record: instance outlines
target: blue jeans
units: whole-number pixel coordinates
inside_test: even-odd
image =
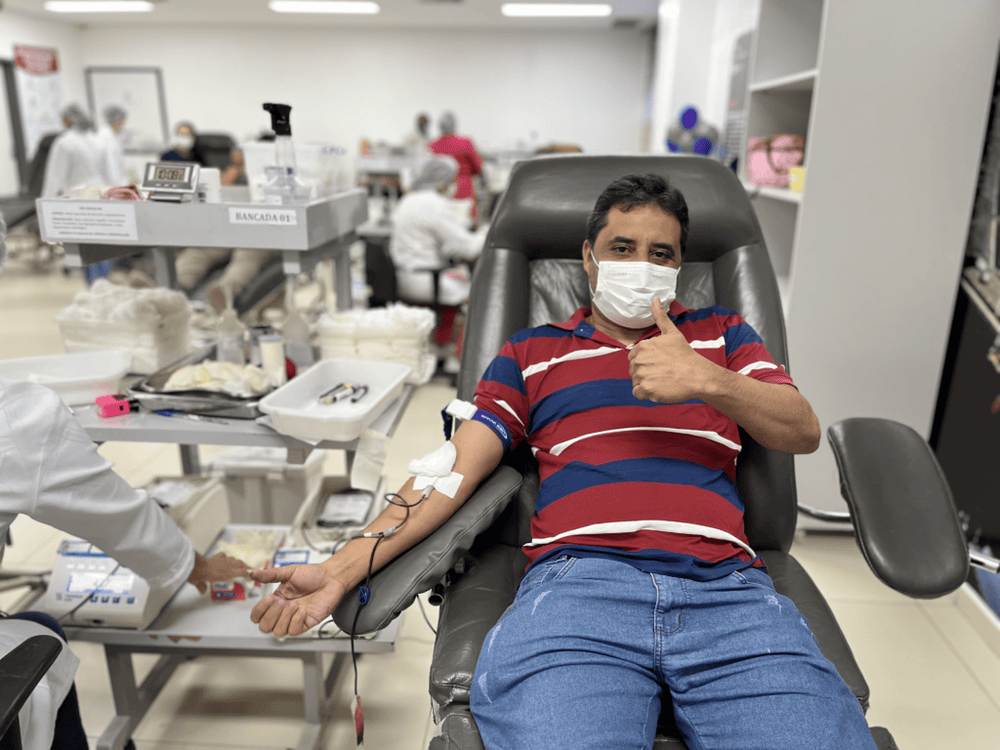
[[[767,573],[751,568],[714,581],[702,582],[642,572],[625,563],[609,559],[562,556],[529,569],[514,601],[484,640],[472,685],[471,708],[488,750],[535,748],[649,749],[653,744],[663,688],[670,691],[677,725],[691,750],[872,750],[876,749],[857,699],[822,653],[806,622],[790,600],[776,593]]]

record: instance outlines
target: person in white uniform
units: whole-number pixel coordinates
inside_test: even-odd
[[[449,197],[458,169],[457,161],[448,156],[436,156],[425,162],[414,179],[409,192],[400,199],[392,218],[393,227],[390,242],[390,255],[396,270],[398,295],[406,301],[424,303],[433,302],[433,275],[427,269],[445,269],[454,261],[473,261],[481,254],[485,236],[469,231],[458,219]],[[456,306],[467,302],[471,283],[469,275],[461,272],[441,273],[439,304]]]
[[[146,492],[132,487],[112,471],[112,464],[101,455],[80,424],[54,391],[36,383],[10,381],[0,377],[0,560],[11,523],[20,513],[90,542],[150,582],[150,586],[176,589],[189,581],[205,594],[211,583],[249,574],[249,569],[242,561],[220,554],[208,559],[195,552],[190,541]],[[79,661],[66,646],[19,714],[24,750],[47,750],[76,745],[60,745],[55,733],[56,714],[70,692]],[[2,618],[0,622],[0,657],[32,635],[53,633],[34,622]],[[5,226],[0,216],[0,271],[6,258]]]
[[[120,134],[125,124],[127,113],[123,108],[117,105],[108,105],[103,111],[104,122],[99,125],[94,136],[102,155],[102,166],[106,184],[113,186],[120,186],[128,184],[128,178],[123,147]]]
[[[66,130],[54,140],[46,165],[43,182],[42,198],[52,198],[67,194],[72,189],[77,187],[107,184],[104,170],[102,150],[95,136],[92,122],[85,112],[76,104],[70,104],[61,113]]]

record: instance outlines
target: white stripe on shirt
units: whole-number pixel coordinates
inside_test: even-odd
[[[520,419],[514,410],[506,401],[502,400],[495,400],[495,403],[500,406],[507,410],[510,414],[514,416],[522,427],[524,427],[524,423]]]
[[[755,558],[756,554],[749,545],[728,532],[699,524],[658,520],[630,521],[598,523],[567,531],[545,539],[534,539],[525,546],[532,547],[543,546],[571,536],[632,533],[640,531],[656,531],[670,533],[696,535],[707,538],[728,541],[741,547]]]
[[[621,351],[618,347],[602,347],[597,349],[580,350],[542,362],[531,365],[522,372],[522,376],[525,380],[532,375],[542,372],[554,365],[563,362],[600,356]]]
[[[591,433],[579,436],[555,445],[549,452],[554,456],[558,456],[566,449],[578,441],[602,435],[638,431],[657,431],[688,435],[704,438],[721,444],[729,448],[738,451],[742,449],[740,445],[727,439],[715,432],[710,431],[663,427],[644,426],[640,427],[621,428]]]
[[[702,340],[689,341],[690,346],[694,349],[716,349],[725,347],[725,338],[720,336],[719,338],[710,341]]]
[[[739,374],[747,375],[750,372],[761,369],[780,369],[776,364],[765,361],[757,361],[746,366],[739,370]]]

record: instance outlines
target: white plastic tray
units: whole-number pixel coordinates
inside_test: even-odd
[[[120,381],[130,369],[132,361],[132,353],[123,349],[71,353],[0,361],[0,376],[10,380],[36,382],[54,390],[67,405],[92,404],[96,398],[119,392]]]
[[[258,404],[260,411],[271,416],[273,428],[283,434],[310,440],[350,441],[358,438],[363,430],[393,401],[402,393],[404,383],[411,371],[410,366],[392,362],[338,358],[326,358],[262,399]],[[353,404],[349,399],[329,405],[320,404],[319,396],[341,383],[351,383],[369,386],[368,394]]]

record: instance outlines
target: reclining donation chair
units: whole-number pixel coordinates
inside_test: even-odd
[[[759,332],[776,362],[788,365],[783,317],[774,275],[755,212],[734,173],[702,156],[554,156],[518,163],[493,221],[474,276],[457,397],[471,401],[479,379],[506,339],[523,327],[568,319],[577,308],[591,303],[581,257],[586,221],[599,193],[614,179],[630,173],[660,173],[684,194],[690,211],[690,236],[679,280],[678,299],[690,309],[716,304],[737,311]],[[443,527],[378,572],[372,579],[370,603],[359,613],[358,634],[380,629],[410,604],[417,593],[436,587],[443,599],[430,676],[430,694],[442,734],[430,743],[433,750],[483,748],[469,705],[471,680],[483,639],[512,601],[527,562],[519,547],[530,539],[529,526],[539,482],[537,466],[525,445],[510,455]],[[841,424],[835,440],[844,473],[857,487],[848,493],[867,559],[884,582],[912,596],[940,596],[962,585],[968,572],[968,558],[954,509],[935,465],[921,473],[908,456],[920,438],[877,422]],[[765,449],[741,431],[742,449],[737,468],[737,484],[746,507],[745,526],[750,545],[762,556],[779,592],[793,599],[808,621],[821,646],[866,710],[869,688],[828,605],[804,569],[789,555],[797,516],[793,455]],[[655,746],[659,750],[683,750],[666,693]],[[356,595],[346,597],[334,615],[338,626],[350,633],[358,603]],[[883,482],[877,476],[893,453],[892,439],[903,465],[896,478]],[[897,747],[886,729],[871,730],[880,750]],[[918,536],[921,519],[930,531]]]

